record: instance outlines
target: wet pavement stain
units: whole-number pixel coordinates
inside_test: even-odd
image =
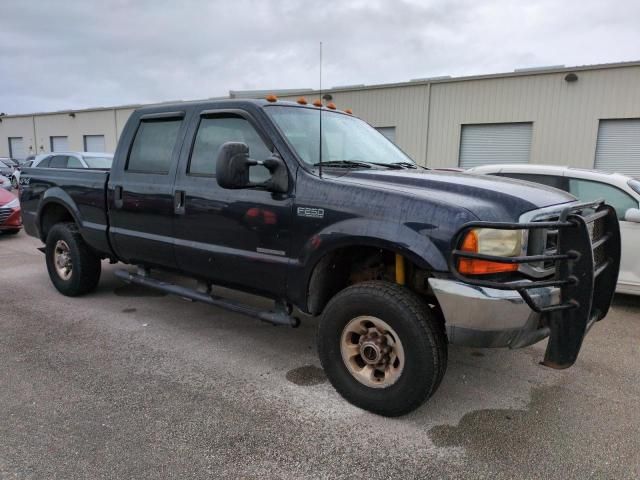
[[[125,297],[162,297],[167,295],[167,293],[162,291],[150,288],[135,284],[125,284],[114,289],[114,294],[118,296]]]
[[[137,311],[137,309],[135,308],[126,308],[122,310],[122,313],[133,313]]]
[[[628,448],[628,442],[636,443],[640,431],[639,426],[622,422],[613,424],[612,419],[620,415],[617,404],[596,397],[584,396],[578,399],[570,389],[559,386],[545,386],[532,389],[531,400],[526,409],[487,409],[472,411],[464,415],[457,425],[436,425],[429,430],[429,435],[436,447],[463,447],[469,461],[491,471],[509,472],[515,478],[522,478],[522,472],[528,472],[525,478],[640,478],[640,454],[638,450]],[[544,471],[553,465],[563,465],[563,469]],[[572,459],[573,463],[568,463],[566,459]]]
[[[288,371],[286,375],[287,380],[299,386],[311,386],[321,384],[327,382],[327,377],[322,369],[311,365],[305,365]]]

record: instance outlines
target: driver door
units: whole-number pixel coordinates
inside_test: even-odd
[[[269,157],[274,148],[270,141],[248,114],[242,111],[203,111],[191,127],[187,138],[194,138],[191,147],[183,150],[175,184],[174,196],[175,200],[174,232],[176,259],[179,268],[195,276],[207,279],[216,284],[247,289],[270,296],[284,295],[289,251],[292,199],[289,194],[273,193],[260,188],[222,189],[216,181],[216,158],[220,146],[227,142],[242,142],[248,145],[250,158],[263,160]],[[263,166],[254,166],[250,172],[252,182],[265,181],[270,173]]]

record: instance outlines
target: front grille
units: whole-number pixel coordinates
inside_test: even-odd
[[[600,240],[601,240],[605,233],[605,218],[600,218],[591,223],[590,233],[592,244],[594,244]],[[594,259],[594,265],[596,268],[603,264],[606,259],[605,245],[602,244],[593,249]]]
[[[4,208],[0,208],[0,224],[4,223],[12,213],[14,209],[6,207],[2,207]]]
[[[529,232],[529,238],[526,250],[526,255],[543,255],[547,256],[557,254],[558,246],[559,233],[558,229],[542,229]],[[535,273],[536,278],[554,273],[556,262],[548,261],[531,262],[522,270],[526,273]],[[604,237],[606,227],[605,222],[605,218],[598,218],[587,224],[587,228],[592,245],[596,244]],[[594,262],[594,266],[596,269],[604,263],[606,259],[606,250],[603,242],[593,248]],[[560,220],[558,214],[534,220],[540,222],[556,222]],[[589,213],[595,213],[592,209],[590,212],[585,211],[575,212],[588,217]]]

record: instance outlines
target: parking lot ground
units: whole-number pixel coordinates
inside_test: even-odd
[[[545,342],[519,351],[451,348],[447,375],[434,397],[416,412],[398,419],[382,418],[349,405],[335,392],[320,370],[315,348],[317,320],[305,318],[300,329],[276,327],[211,307],[121,284],[112,273],[117,266],[105,264],[98,291],[88,296],[70,299],[58,294],[49,282],[39,242],[23,233],[0,240],[0,478],[50,479],[101,478],[515,478],[640,478],[640,298],[620,295],[607,318],[595,326],[586,339],[576,366],[560,372],[540,366]]]

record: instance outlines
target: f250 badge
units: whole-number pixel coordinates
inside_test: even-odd
[[[320,208],[304,207],[297,207],[297,215],[302,217],[317,218],[323,218],[325,213],[324,209]]]

